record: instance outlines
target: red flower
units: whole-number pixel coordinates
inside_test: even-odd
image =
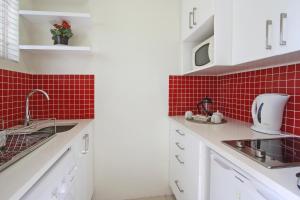
[[[70,29],[71,28],[70,24],[66,21],[63,21],[62,23],[62,27],[65,29]]]

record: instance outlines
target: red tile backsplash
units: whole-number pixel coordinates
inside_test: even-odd
[[[194,77],[172,76],[169,77],[169,116],[180,115],[184,115],[185,111],[190,110],[197,113],[196,103],[206,96],[213,98],[214,102],[214,110],[218,109],[225,114],[225,116],[247,122],[252,122],[250,110],[253,101],[256,96],[263,93],[285,93],[291,96],[288,102],[285,110],[282,129],[283,131],[300,135],[300,64],[296,64],[294,65],[284,66],[252,71],[213,77],[201,76]]]
[[[196,104],[204,97],[210,97],[214,99],[212,100],[217,100],[218,88],[218,77],[210,76],[169,76],[169,116],[179,115],[183,115],[188,110],[192,111],[196,114],[197,110]]]
[[[11,71],[0,69],[0,128],[2,124],[2,120],[4,128],[10,127],[19,124],[23,121],[25,106],[25,96],[33,89],[44,89],[49,95],[51,101],[47,101],[41,94],[37,93],[32,96],[30,100],[30,114],[33,119],[44,119],[48,118],[65,119],[89,119],[94,118],[94,75],[35,75]]]

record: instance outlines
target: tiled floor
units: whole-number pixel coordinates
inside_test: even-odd
[[[162,196],[160,197],[152,197],[148,198],[136,199],[134,200],[176,200],[174,196]]]

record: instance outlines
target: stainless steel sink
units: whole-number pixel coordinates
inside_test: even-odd
[[[5,145],[0,148],[0,171],[2,171],[14,163],[30,153],[50,140],[55,137],[57,133],[65,132],[70,130],[78,124],[72,124],[68,125],[61,125],[53,126],[55,125],[48,126],[38,129],[34,129],[28,133],[28,130],[24,131],[23,129],[19,131],[17,130],[12,134],[6,134],[6,140]]]
[[[50,126],[46,127],[38,130],[37,132],[57,132],[55,133],[65,132],[70,130],[76,126],[78,124],[74,124],[70,125],[66,125]]]

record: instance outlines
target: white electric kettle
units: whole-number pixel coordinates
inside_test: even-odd
[[[290,96],[285,94],[275,94],[269,93],[271,94],[264,94],[257,96],[253,103],[251,111],[254,125],[251,128],[252,130],[263,133],[272,134],[281,134],[282,119],[285,106]]]

